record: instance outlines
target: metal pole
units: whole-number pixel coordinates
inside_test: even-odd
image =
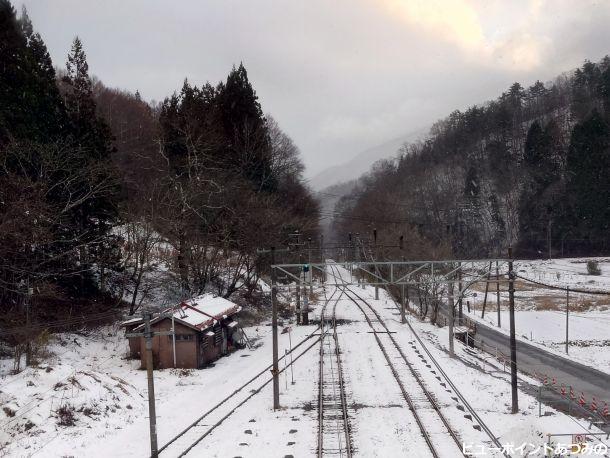
[[[569,342],[569,287],[566,287],[566,337],[565,350],[566,354],[568,354]]]
[[[454,357],[454,343],[453,339],[454,329],[454,301],[453,282],[448,282],[448,300],[450,309],[449,312],[449,351],[450,357]]]
[[[514,414],[518,412],[517,369],[517,354],[516,347],[515,324],[514,295],[514,284],[515,274],[513,268],[512,247],[509,247],[508,252],[509,262],[508,260],[509,276],[509,302],[510,336],[511,377],[511,388],[512,406],[511,413]]]
[[[272,370],[273,380],[273,406],[274,410],[278,410],[280,408],[279,397],[279,384],[278,353],[278,340],[277,317],[277,297],[276,273],[273,267],[275,263],[275,247],[271,247],[271,290],[272,312],[272,335],[273,357],[273,366]]]
[[[405,290],[405,286],[403,283],[401,286],[401,323],[406,323],[405,308],[406,303]]]
[[[501,322],[500,303],[500,293],[499,272],[499,264],[497,260],[496,263],[496,288],[497,310],[497,326],[501,328]]]
[[[155,458],[158,456],[156,422],[155,396],[154,391],[153,365],[152,342],[153,335],[150,326],[151,313],[144,313],[145,333],[146,365],[147,374],[148,388],[149,421],[150,431],[151,457]]]

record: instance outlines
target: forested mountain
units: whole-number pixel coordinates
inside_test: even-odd
[[[265,115],[243,64],[233,68],[223,82],[196,87],[185,81],[181,90],[154,107],[146,103],[139,94],[108,88],[91,76],[83,43],[75,37],[65,68],[56,72],[40,34],[36,33],[25,11],[18,18],[9,0],[0,0],[0,233],[0,310],[5,319],[17,323],[24,318],[26,303],[41,319],[79,313],[93,303],[97,310],[129,301],[132,314],[141,303],[145,278],[154,276],[152,254],[163,252],[165,265],[176,280],[176,291],[183,296],[213,290],[227,298],[238,290],[250,290],[256,284],[260,259],[256,248],[285,244],[289,233],[297,229],[312,236],[317,235],[318,205],[303,180],[298,148],[271,117]]]
[[[403,154],[396,159],[378,163],[358,184],[353,194],[342,199],[335,207],[334,230],[340,239],[349,232],[369,235],[375,226],[382,240],[395,245],[400,234],[405,235],[405,247],[412,257],[456,256],[461,257],[505,255],[509,246],[515,247],[516,256],[548,256],[549,244],[553,254],[602,254],[610,251],[610,58],[606,57],[599,63],[587,62],[573,73],[559,77],[549,85],[538,81],[526,89],[516,82],[497,99],[464,111],[456,111],[434,125],[426,141],[405,145]]]
[[[351,159],[341,164],[328,167],[311,178],[310,185],[316,191],[324,190],[327,188],[356,179],[368,171],[373,163],[379,160],[391,158],[397,155],[403,144],[417,141],[425,137],[428,129],[421,129],[415,131],[367,149],[359,153]]]

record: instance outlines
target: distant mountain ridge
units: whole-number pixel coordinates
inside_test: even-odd
[[[395,138],[382,144],[365,150],[357,155],[353,158],[341,164],[327,168],[313,177],[309,182],[312,189],[318,191],[333,185],[353,180],[370,170],[373,163],[379,160],[396,156],[403,144],[416,141],[422,139],[427,135],[429,128],[425,128],[410,133],[406,135]]]

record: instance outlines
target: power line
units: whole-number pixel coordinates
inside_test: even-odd
[[[559,286],[546,284],[541,282],[537,281],[518,275],[516,277],[528,282],[551,289],[561,290],[565,291],[567,288],[571,292],[586,294],[599,295],[610,295],[610,291],[585,290],[573,288],[569,286]]]
[[[45,323],[42,323],[30,326],[21,326],[9,328],[6,328],[0,332],[0,336],[16,335],[50,328],[55,328],[88,322],[97,321],[108,318],[115,317],[121,312],[117,311],[112,311],[110,312],[101,312],[96,314],[92,314],[85,317],[77,317]]]

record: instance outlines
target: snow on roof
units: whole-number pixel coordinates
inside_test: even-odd
[[[210,294],[205,294],[194,298],[183,301],[174,312],[174,318],[191,325],[200,329],[204,329],[214,324],[214,322],[223,319],[240,311],[241,307],[230,301],[224,298]],[[171,313],[171,309],[167,311]]]
[[[167,318],[171,319],[173,313],[175,321],[199,330],[203,330],[214,325],[218,321],[225,319],[238,312],[241,311],[241,307],[230,301],[221,297],[210,294],[205,294],[194,298],[183,301],[179,305],[165,310],[159,315],[154,318],[150,323],[153,324]],[[144,324],[141,324],[133,330],[138,331],[144,329]]]
[[[140,317],[135,317],[122,322],[121,324],[122,326],[126,326],[138,324],[143,322],[143,319]]]

